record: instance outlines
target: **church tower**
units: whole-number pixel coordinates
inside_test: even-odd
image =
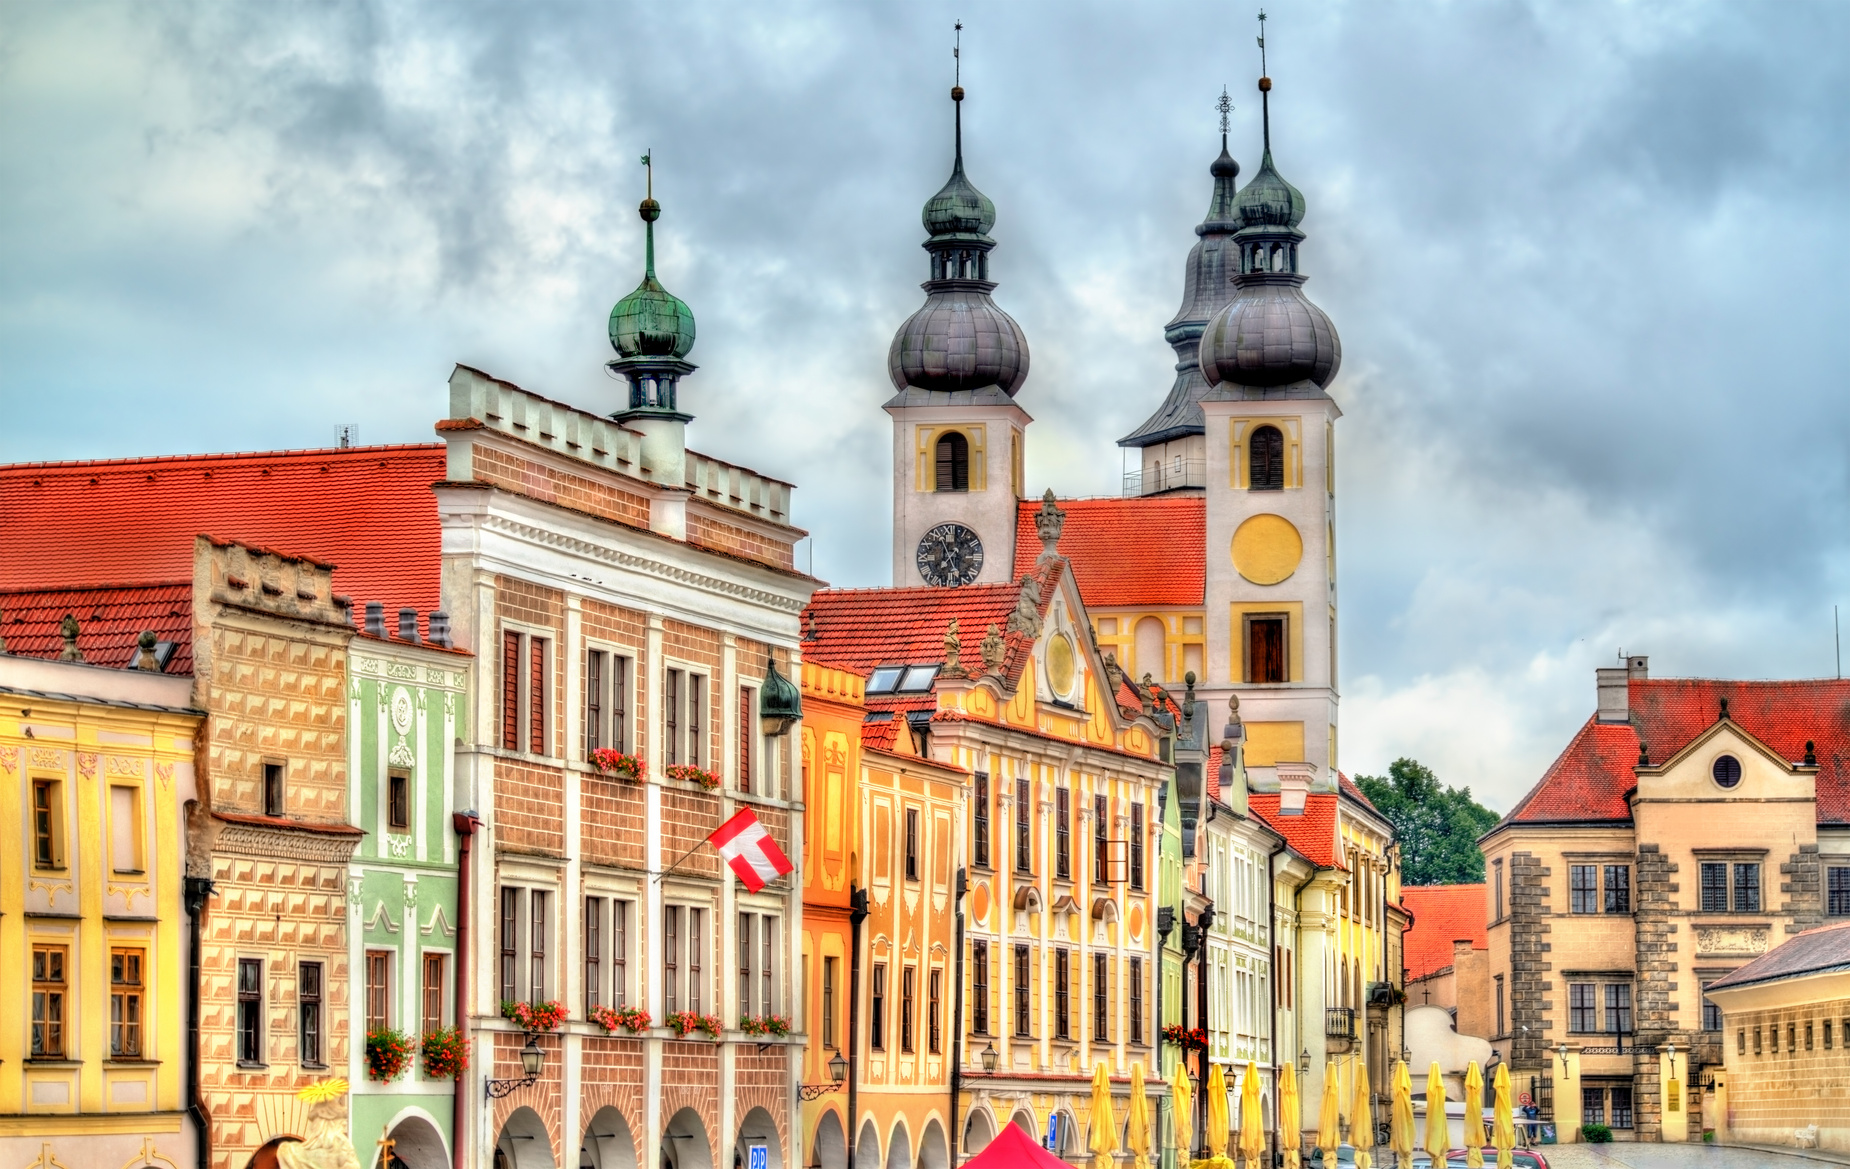
[[[1206,690],[1237,692],[1246,735],[1246,762],[1256,787],[1270,786],[1283,764],[1298,764],[1323,791],[1333,786],[1337,741],[1336,584],[1335,580],[1333,426],[1342,413],[1326,390],[1340,368],[1341,342],[1328,316],[1304,296],[1299,260],[1305,204],[1302,194],[1277,172],[1269,144],[1269,77],[1260,77],[1265,147],[1258,171],[1233,201],[1232,218],[1237,224],[1223,252],[1233,293],[1209,318],[1198,341],[1206,505],[1205,616],[1208,652]]]
[[[965,177],[961,131],[962,86],[951,89],[955,115],[955,155],[951,178],[922,210],[929,264],[926,302],[897,331],[889,351],[889,373],[898,392],[883,407],[893,419],[894,451],[893,584],[952,586],[1012,579],[1017,503],[1022,495],[1025,427],[1033,420],[1013,399],[1028,374],[1029,356],[1025,338],[1017,323],[991,300],[990,253],[997,242],[987,234],[995,222],[995,205]]]

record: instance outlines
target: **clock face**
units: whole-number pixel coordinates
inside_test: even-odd
[[[981,571],[983,560],[983,547],[977,533],[962,524],[945,522],[929,530],[918,543],[915,563],[923,580],[933,586],[959,586],[973,583]]]

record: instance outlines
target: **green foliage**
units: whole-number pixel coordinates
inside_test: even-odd
[[[1391,763],[1386,777],[1357,776],[1355,782],[1377,809],[1394,825],[1400,843],[1403,886],[1483,882],[1485,861],[1474,841],[1496,823],[1500,816],[1472,800],[1469,788],[1444,787],[1430,769],[1412,759],[1402,758]]]
[[[1613,1138],[1611,1129],[1608,1125],[1601,1123],[1584,1124],[1580,1130],[1583,1137],[1590,1143],[1599,1144],[1610,1143]]]

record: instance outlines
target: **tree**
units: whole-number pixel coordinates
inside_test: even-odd
[[[1394,825],[1401,850],[1402,884],[1408,886],[1483,882],[1485,860],[1474,841],[1498,822],[1500,816],[1472,800],[1469,788],[1444,787],[1430,769],[1413,759],[1399,758],[1390,765],[1387,777],[1357,776],[1355,782],[1380,813]]]

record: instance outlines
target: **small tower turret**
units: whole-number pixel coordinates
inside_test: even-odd
[[[646,196],[638,208],[645,225],[645,272],[638,287],[615,304],[609,318],[609,340],[619,356],[606,364],[608,369],[628,380],[628,407],[611,415],[615,420],[641,432],[643,471],[653,482],[679,489],[685,484],[685,424],[693,418],[678,408],[679,379],[698,368],[684,359],[695,343],[695,320],[687,304],[664,289],[655,272],[654,224],[661,216],[661,207],[652,195],[652,153],[641,158],[647,172]]]

